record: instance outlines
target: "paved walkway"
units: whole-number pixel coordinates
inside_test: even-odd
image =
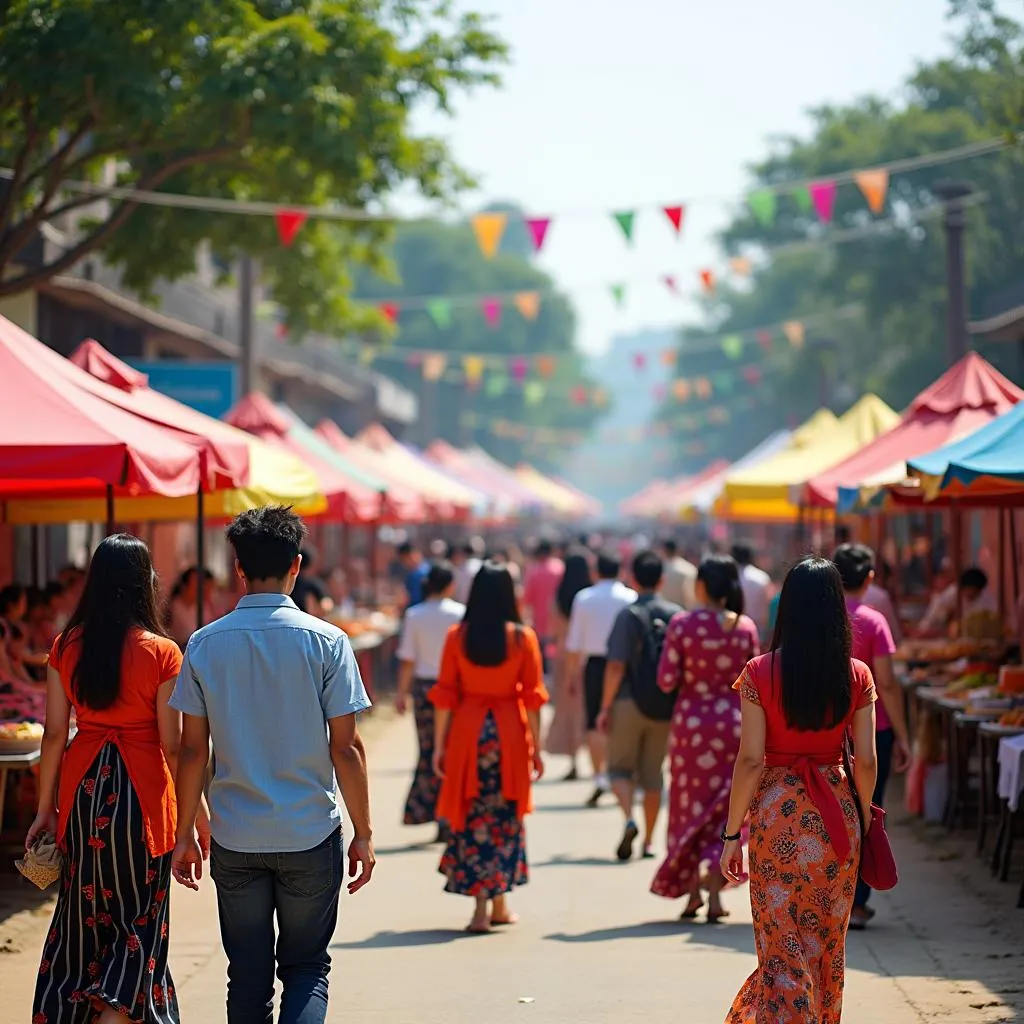
[[[684,925],[675,919],[680,908],[647,893],[654,862],[613,863],[611,854],[620,834],[620,815],[612,806],[589,812],[580,806],[588,791],[585,783],[544,782],[538,789],[538,809],[528,825],[532,881],[513,898],[523,922],[515,928],[477,938],[463,934],[471,902],[444,893],[436,867],[438,848],[409,844],[430,839],[430,830],[403,830],[397,823],[414,750],[410,722],[378,720],[369,727],[379,862],[375,883],[355,897],[345,898],[334,950],[332,1021],[361,1020],[391,1024],[520,1024],[684,1021],[717,1024],[755,961],[746,891],[729,894],[730,923]],[[903,880],[896,892],[878,898],[878,927],[851,938],[845,1021],[855,1024],[916,1024],[940,1020],[964,1024],[1019,1020],[1024,1006],[1024,913],[1013,909],[1016,887],[992,885],[976,862],[942,838],[927,846],[904,828],[896,836]],[[224,963],[219,948],[212,886],[206,882],[199,896],[175,890],[172,923],[172,962],[186,1023],[223,1021]],[[27,1022],[36,953],[48,920],[39,912],[0,922],[0,1024]],[[557,761],[550,767],[553,778],[566,767]],[[12,935],[11,951],[4,956],[4,940]]]

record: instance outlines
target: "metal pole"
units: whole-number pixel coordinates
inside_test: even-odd
[[[241,390],[244,397],[257,389],[257,363],[255,347],[255,293],[257,274],[256,262],[247,254],[240,256],[238,277],[239,323],[240,368]]]
[[[197,580],[196,600],[197,618],[197,630],[204,626],[204,602],[206,577],[205,568],[205,519],[204,494],[201,482],[197,492],[197,512],[196,527],[197,531],[196,544]]]
[[[106,535],[111,537],[115,532],[115,502],[113,486],[108,484],[106,490]]]
[[[947,181],[936,184],[934,192],[945,204],[943,223],[946,237],[947,336],[948,354],[950,366],[960,360],[968,351],[964,234],[966,221],[964,199],[974,191],[971,185],[961,181]]]

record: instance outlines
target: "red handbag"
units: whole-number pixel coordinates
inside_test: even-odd
[[[898,873],[895,859],[885,827],[886,811],[874,803],[870,805],[871,824],[866,836],[864,832],[864,822],[859,798],[856,791],[853,768],[854,758],[847,736],[844,752],[845,767],[853,800],[861,827],[862,841],[859,874],[863,882],[874,890],[886,891],[895,887],[898,881]]]

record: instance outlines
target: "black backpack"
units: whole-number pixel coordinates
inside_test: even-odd
[[[635,654],[631,662],[629,679],[632,697],[640,712],[648,718],[658,721],[671,721],[676,699],[676,692],[665,693],[659,686],[657,680],[658,667],[664,645],[667,630],[671,616],[659,609],[652,609],[650,605],[632,605],[629,610],[640,622],[643,631]]]

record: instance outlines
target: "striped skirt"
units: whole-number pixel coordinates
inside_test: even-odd
[[[131,1021],[146,1024],[179,1024],[180,1018],[172,981],[167,965],[169,914],[170,853],[153,859],[145,843],[142,811],[125,765],[115,745],[106,743],[78,787],[67,830],[65,867],[52,924],[43,949],[33,1009],[32,1024],[87,1024],[104,1005],[114,1008]]]

